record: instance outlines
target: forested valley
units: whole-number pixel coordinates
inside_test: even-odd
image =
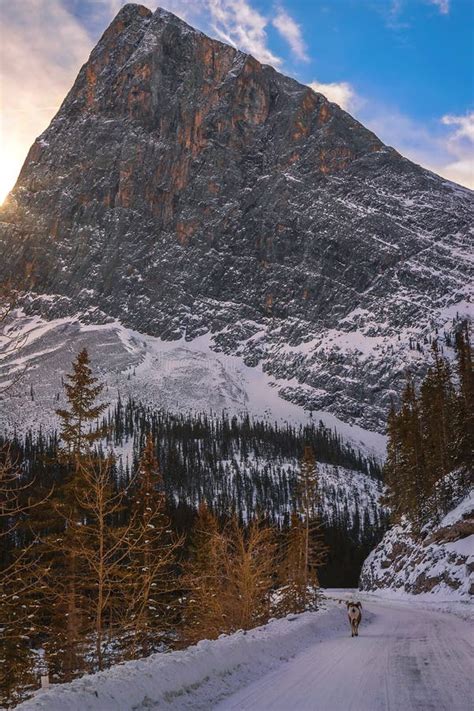
[[[98,403],[103,386],[93,373],[93,360],[84,349],[77,356],[65,383],[66,407],[57,411],[59,430],[51,432],[36,431],[2,438],[0,476],[1,682],[3,705],[12,705],[37,689],[39,675],[57,683],[127,660],[259,625],[270,618],[317,607],[320,586],[356,586],[361,565],[392,521],[408,516],[419,536],[427,519],[442,515],[472,482],[473,384],[470,337],[467,323],[456,331],[456,365],[445,359],[437,342],[433,343],[430,366],[418,393],[408,372],[399,410],[392,406],[388,419],[388,449],[385,467],[356,451],[319,421],[301,427],[226,415],[170,413],[119,397],[113,407]]]

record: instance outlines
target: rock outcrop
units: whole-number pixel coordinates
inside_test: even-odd
[[[424,538],[417,540],[412,534],[410,526],[406,520],[388,531],[381,542],[364,562],[360,578],[360,590],[379,592],[420,594],[431,593],[442,599],[474,600],[474,492],[471,492],[449,513],[438,524],[427,527],[424,531]]]
[[[240,356],[248,366],[259,363],[280,382],[281,395],[310,409],[331,411],[346,420],[371,429],[382,429],[389,398],[399,391],[407,361],[417,370],[425,340],[468,309],[474,193],[448,182],[403,158],[341,109],[317,93],[243,53],[202,34],[163,9],[153,13],[139,5],[125,5],[103,35],[52,122],[30,149],[17,183],[0,213],[0,277],[34,273],[34,293],[25,304],[27,311],[54,318],[94,312],[101,323],[111,317],[138,331],[170,340],[212,332],[214,349]]]

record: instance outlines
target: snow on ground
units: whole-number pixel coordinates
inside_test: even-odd
[[[18,383],[4,393],[0,406],[0,427],[20,432],[41,423],[46,428],[55,425],[54,412],[63,402],[62,378],[71,370],[71,363],[80,348],[85,347],[89,350],[94,369],[105,383],[104,400],[113,403],[120,393],[123,399],[130,394],[137,400],[173,411],[220,412],[224,410],[236,415],[248,413],[258,418],[281,422],[310,423],[309,411],[280,397],[279,392],[292,382],[273,378],[262,370],[262,366],[248,367],[240,357],[211,350],[212,338],[209,333],[192,340],[165,341],[126,328],[116,321],[102,325],[87,325],[74,318],[46,321],[37,316],[28,317],[19,312],[10,333],[19,339],[19,349],[0,358],[0,393],[16,376],[21,375]],[[386,440],[385,436],[343,422],[334,415],[323,411],[312,411],[312,422],[322,421],[357,449],[380,460],[384,457]]]
[[[449,512],[444,517],[438,526],[441,528],[452,525],[466,517],[467,515],[471,515],[474,510],[474,489],[465,497]]]
[[[324,638],[334,623],[343,629],[341,616],[337,604],[330,602],[328,610],[289,616],[283,619],[271,621],[266,625],[247,632],[238,632],[232,635],[223,635],[216,641],[205,640],[185,650],[166,654],[154,654],[148,658],[116,666],[104,672],[86,676],[69,684],[59,685],[47,692],[40,692],[35,699],[18,706],[21,710],[44,709],[50,711],[128,711],[132,709],[207,709],[248,681],[275,667],[312,643],[319,633]],[[327,615],[331,615],[331,623],[321,622]]]
[[[470,492],[437,524],[426,528],[423,540],[418,541],[413,538],[409,522],[405,520],[390,529],[379,544],[370,554],[364,563],[361,573],[360,582],[362,588],[392,597],[397,596],[402,598],[413,593],[425,599],[460,601],[474,598],[474,492]]]
[[[474,601],[468,597],[461,599],[453,599],[453,596],[442,591],[416,594],[386,588],[377,590],[376,592],[360,591],[356,594],[357,598],[363,601],[370,602],[383,601],[397,603],[397,605],[404,605],[412,609],[425,610],[437,612],[441,612],[453,614],[462,619],[474,622]]]
[[[465,621],[454,615],[440,612],[433,606],[382,599],[355,591],[332,590],[321,611],[286,617],[245,633],[240,632],[169,654],[155,654],[148,658],[115,666],[109,670],[40,692],[31,700],[17,707],[22,711],[153,711],[217,710],[222,711],[393,711],[468,711],[474,694],[471,660],[472,631]],[[355,598],[362,600],[363,616],[359,637],[351,639],[343,599]]]
[[[215,707],[219,711],[348,711],[429,711],[467,711],[471,706],[474,691],[471,666],[471,651],[472,635],[466,623],[454,616],[420,609],[389,601],[363,600],[363,618],[359,638],[351,639],[345,630],[332,629],[328,638],[316,642],[284,665],[261,677]]]

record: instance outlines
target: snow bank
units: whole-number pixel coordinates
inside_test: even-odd
[[[415,595],[429,599],[435,597],[440,601],[467,600],[474,600],[474,492],[470,492],[466,497],[435,526],[428,527],[425,531],[425,538],[419,542],[413,538],[409,523],[405,520],[388,531],[379,545],[373,550],[364,563],[360,578],[360,589],[368,591],[375,591],[379,594],[385,591],[389,597]]]
[[[157,708],[177,711],[186,708],[207,709],[245,684],[250,682],[321,639],[347,627],[345,608],[332,601],[326,601],[324,610],[289,616],[283,619],[270,621],[267,625],[245,632],[241,631],[212,641],[205,640],[185,650],[166,654],[155,654],[145,659],[117,665],[106,671],[83,677],[68,684],[53,686],[48,691],[39,691],[34,698],[21,704],[16,708],[26,711],[126,711],[139,708]]]

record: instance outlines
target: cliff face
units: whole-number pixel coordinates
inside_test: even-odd
[[[31,148],[13,192],[0,213],[1,277],[33,269],[36,296],[27,308],[52,318],[94,309],[98,320],[112,317],[141,332],[173,340],[185,333],[188,340],[211,329],[215,348],[241,356],[249,366],[259,363],[280,382],[282,395],[311,409],[325,409],[370,428],[381,428],[389,396],[398,390],[408,359],[417,360],[409,346],[427,337],[465,308],[469,278],[468,251],[473,212],[473,194],[410,163],[325,97],[232,48],[205,36],[166,11],[128,5],[121,10],[92,53],[52,123]]]

